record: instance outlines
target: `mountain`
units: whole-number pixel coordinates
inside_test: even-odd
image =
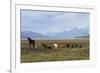
[[[66,31],[64,31],[56,33],[47,33],[47,35],[51,37],[62,38],[74,38],[80,36],[88,36],[89,35],[89,31],[88,28],[80,28],[82,29],[77,28],[73,28],[73,29]]]
[[[89,38],[89,34],[88,36],[78,36],[74,38]]]
[[[26,37],[35,38],[89,38],[89,29],[87,28],[80,28],[82,29],[77,28],[73,28],[73,29],[66,31],[59,32],[55,33],[49,33],[45,34],[45,35],[40,33],[29,31],[25,31],[21,32],[21,38],[28,38]]]
[[[21,38],[28,38],[26,37],[35,38],[44,38],[48,37],[42,34],[30,31],[24,31],[22,32],[21,33]]]

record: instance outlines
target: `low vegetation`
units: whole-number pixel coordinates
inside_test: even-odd
[[[66,39],[68,40],[36,40],[37,48],[29,48],[29,45],[27,40],[21,40],[21,62],[24,63],[35,62],[39,62],[54,61],[61,61],[76,60],[89,60],[89,39],[68,39],[70,40]],[[55,43],[58,44],[58,45],[57,49],[54,49],[54,46],[51,44]],[[48,47],[44,46],[47,45],[48,45]]]

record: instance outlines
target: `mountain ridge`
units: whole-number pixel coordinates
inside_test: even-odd
[[[88,28],[83,29],[76,28],[66,31],[59,32],[55,33],[48,33],[44,35],[44,34],[31,31],[22,31],[21,34],[21,38],[27,38],[25,37],[36,38],[74,38],[78,37],[76,38],[83,36],[84,37],[88,37],[89,35],[89,30],[86,29]]]

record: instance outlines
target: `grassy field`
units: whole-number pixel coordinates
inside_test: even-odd
[[[68,39],[66,40],[36,40],[36,44],[40,44],[36,47],[38,48],[29,48],[29,44],[27,40],[21,40],[21,63],[26,63],[35,62],[39,62],[54,61],[61,61],[76,60],[89,60],[89,39]],[[58,48],[56,49],[54,48],[52,44],[54,43],[57,43],[58,44]],[[45,44],[49,46],[50,47],[46,48],[43,46],[41,45],[44,44]]]

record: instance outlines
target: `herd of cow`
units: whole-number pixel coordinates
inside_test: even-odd
[[[63,47],[64,47],[61,43],[60,45],[57,43],[52,43],[52,45],[49,45],[45,43],[39,44],[41,43],[35,43],[37,42],[29,37],[27,37],[29,44],[29,48],[34,48],[32,49],[37,48],[42,45],[44,49],[45,48],[50,49],[55,48],[53,49],[58,49],[59,45],[61,49]],[[66,44],[67,48],[72,47],[70,48],[77,47],[81,48],[83,46],[81,45],[73,44],[75,45],[71,44],[71,46],[68,44]]]

